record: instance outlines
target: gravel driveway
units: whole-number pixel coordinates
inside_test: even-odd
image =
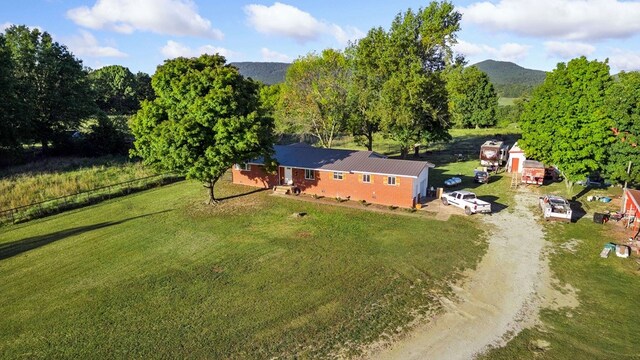
[[[484,216],[483,220],[490,231],[489,247],[477,269],[469,274],[461,288],[454,288],[457,299],[442,299],[444,312],[425,324],[419,326],[405,338],[393,344],[382,352],[370,356],[379,359],[470,359],[490,346],[502,346],[524,328],[534,325],[538,317],[538,311],[545,296],[549,295],[550,282],[549,269],[544,252],[545,244],[543,228],[531,213],[531,206],[536,206],[537,198],[534,194],[517,193],[515,210],[507,209],[491,216]]]

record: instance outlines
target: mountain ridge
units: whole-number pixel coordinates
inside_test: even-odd
[[[488,59],[469,66],[475,66],[488,75],[500,97],[521,97],[531,93],[532,90],[543,82],[546,76],[546,72],[539,70],[527,69],[512,62],[500,61]],[[284,82],[285,76],[290,63],[276,62],[232,62],[230,65],[236,66],[242,75],[269,85],[280,83]]]

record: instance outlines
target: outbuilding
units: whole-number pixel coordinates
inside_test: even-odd
[[[507,163],[507,171],[509,172],[522,173],[524,161],[526,160],[526,158],[523,150],[519,147],[517,141],[509,151],[509,157]]]
[[[364,151],[317,148],[306,144],[274,145],[275,158],[279,165],[275,174],[266,173],[262,159],[256,159],[244,164],[237,164],[232,170],[233,183],[268,188],[284,185],[302,193],[321,196],[364,201],[377,204],[397,206],[410,208],[423,201],[427,194],[428,184],[428,171],[435,166],[429,162],[391,159],[372,151]]]
[[[529,184],[542,185],[544,181],[545,171],[545,167],[543,163],[537,161],[531,160],[524,160],[522,166],[522,183]]]

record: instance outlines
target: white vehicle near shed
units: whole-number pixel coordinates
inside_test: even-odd
[[[474,193],[467,191],[453,191],[455,192],[446,193],[442,194],[441,200],[444,205],[453,205],[457,207],[461,208],[465,210],[465,214],[470,215],[476,213],[491,213],[491,204],[485,201],[478,199]]]
[[[571,222],[572,218],[572,211],[569,202],[565,199],[561,197],[552,195],[547,195],[539,198],[539,205],[542,210],[543,214],[543,218],[546,220],[555,220]]]

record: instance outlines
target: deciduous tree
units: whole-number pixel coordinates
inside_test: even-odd
[[[498,104],[498,98],[493,86],[487,74],[483,72],[474,66],[466,67],[460,65],[452,67],[447,73],[447,88],[449,99],[449,109],[453,123],[458,127],[463,128],[474,128],[495,126],[496,122],[496,115]]]
[[[291,122],[290,127],[295,128],[300,132],[307,133],[316,137],[321,147],[330,148],[335,137],[345,129],[350,109],[348,102],[348,86],[350,73],[346,56],[341,52],[331,49],[326,49],[320,55],[310,54],[294,61],[287,71],[279,104],[281,113]]]
[[[135,138],[133,155],[142,156],[144,163],[165,170],[179,172],[190,178],[202,181],[209,190],[209,203],[215,203],[214,186],[223,174],[234,164],[262,157],[267,165],[272,165],[273,119],[265,115],[259,101],[258,85],[242,76],[235,67],[226,65],[224,57],[217,55],[203,55],[197,58],[179,58],[168,60],[158,68],[152,79],[152,85],[157,97],[152,101],[144,101],[141,108],[133,118],[131,125]]]
[[[28,124],[31,138],[42,143],[43,148],[46,153],[50,141],[70,130],[76,129],[83,118],[95,113],[96,109],[87,80],[87,74],[80,61],[69,52],[65,46],[53,41],[50,35],[37,29],[30,29],[25,26],[12,26],[5,30],[6,43],[11,54],[16,93],[20,102],[19,107],[20,111],[16,113],[19,123]]]
[[[139,109],[139,101],[137,97],[136,89],[137,85],[135,75],[127,68],[120,65],[113,65],[100,68],[89,73],[89,78],[97,106],[106,113],[110,115],[116,115],[131,114]]]
[[[522,139],[518,142],[529,158],[556,165],[563,174],[569,192],[574,182],[585,178],[590,173],[604,169],[609,147],[613,141],[612,125],[605,103],[605,92],[612,82],[607,62],[589,61],[584,57],[571,60],[568,64],[559,63],[555,70],[548,74],[543,84],[535,90],[521,117]]]
[[[611,145],[607,147],[608,153],[608,159],[605,171],[609,180],[621,182],[626,181],[640,185],[640,72],[623,72],[618,75],[617,81],[613,83],[606,93],[606,103],[614,127],[612,130],[616,138]],[[631,171],[627,173],[629,162],[632,162]]]
[[[449,138],[448,130],[450,126],[446,88],[443,71],[448,63],[452,62],[452,54],[451,47],[455,42],[461,16],[449,2],[432,2],[429,6],[414,12],[410,10],[397,15],[390,28],[385,67],[390,72],[381,89],[381,126],[388,135],[400,143],[402,156],[405,157],[409,149],[416,143]]]

